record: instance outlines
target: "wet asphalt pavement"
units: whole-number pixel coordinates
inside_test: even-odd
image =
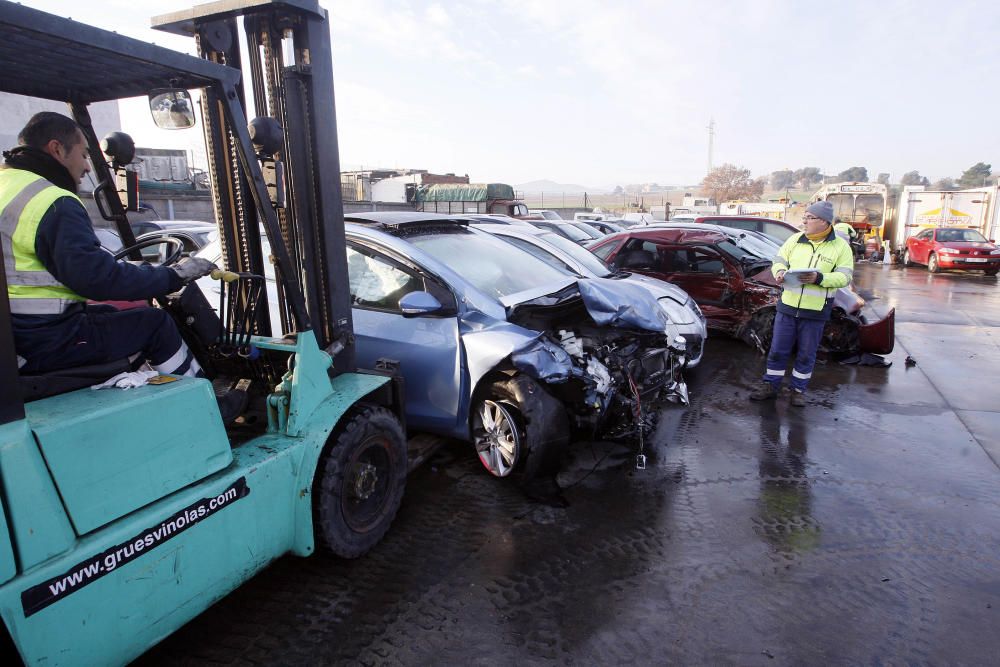
[[[635,471],[632,450],[606,443],[583,443],[559,479],[562,495],[540,503],[484,473],[467,445],[448,446],[410,478],[403,507],[387,538],[365,558],[348,562],[322,556],[282,559],[139,660],[145,664],[336,664],[476,665],[668,663],[761,665],[847,663],[996,663],[1000,650],[1000,405],[1000,285],[978,274],[928,274],[925,269],[859,265],[856,280],[870,316],[897,307],[897,339],[891,368],[818,365],[805,409],[791,408],[785,396],[766,404],[750,403],[745,396],[758,379],[764,360],[745,345],[725,339],[710,339],[704,364],[691,375],[691,406],[667,408],[649,448],[649,469]]]

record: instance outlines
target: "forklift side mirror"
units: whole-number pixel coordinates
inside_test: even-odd
[[[154,123],[160,128],[169,130],[189,128],[195,126],[195,118],[193,102],[189,93],[182,89],[158,89],[151,92],[148,97],[150,109]]]

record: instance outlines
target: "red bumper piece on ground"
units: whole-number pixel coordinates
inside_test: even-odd
[[[875,322],[859,326],[859,344],[861,352],[884,355],[892,352],[894,348],[895,309],[893,307],[884,318]]]

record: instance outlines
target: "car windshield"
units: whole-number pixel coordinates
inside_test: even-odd
[[[752,254],[758,257],[768,259],[773,258],[777,251],[779,244],[773,242],[765,237],[755,232],[739,230],[732,233],[729,237],[730,241],[740,248],[746,253]]]
[[[980,232],[970,229],[941,229],[937,231],[937,241],[942,242],[976,242],[983,243],[988,241]]]
[[[591,237],[570,224],[562,224],[543,222],[539,221],[538,227],[550,230],[574,241],[590,241]]]
[[[540,213],[545,219],[552,220],[562,220],[562,218],[556,213],[552,211],[544,211]]]
[[[612,274],[605,263],[595,255],[581,246],[565,238],[553,233],[545,233],[538,236],[546,242],[554,246],[583,266],[590,273],[598,277],[605,277]]]
[[[484,293],[501,297],[537,287],[549,282],[565,281],[566,275],[534,256],[496,237],[463,229],[446,230],[435,229],[431,231],[419,231],[405,236],[408,242],[439,261]]]
[[[758,261],[765,260],[770,261],[770,256],[773,256],[773,252],[767,255],[756,252],[753,248],[742,247],[731,240],[726,239],[717,243],[716,247],[724,253],[734,259],[743,264],[753,263]]]
[[[584,223],[579,222],[575,223],[567,223],[569,224],[585,233],[590,237],[595,239],[604,237],[603,235],[595,229]]]

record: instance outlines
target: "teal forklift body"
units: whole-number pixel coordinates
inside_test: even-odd
[[[35,473],[3,478],[5,519],[10,525],[9,537],[0,543],[0,614],[27,664],[64,665],[123,664],[137,657],[286,552],[307,555],[314,551],[312,516],[313,477],[321,454],[335,426],[352,407],[391,380],[384,376],[348,373],[330,379],[326,370],[330,364],[307,331],[295,342],[296,362],[283,383],[289,390],[287,403],[298,434],[275,430],[232,448],[229,464],[83,535],[74,530],[45,466],[43,438],[54,437],[43,400],[28,405],[25,420],[0,426],[0,468],[6,473],[9,461]],[[76,447],[98,446],[102,454],[80,464],[81,475],[93,481],[95,498],[105,484],[99,480],[102,462],[110,472],[107,479],[121,479],[122,465],[114,458],[143,439],[147,430],[168,428],[159,401],[146,401],[139,389],[124,392],[111,389],[100,401],[113,416],[113,402],[128,403],[137,433],[117,429],[102,433],[95,427]],[[60,431],[72,432],[73,423],[89,424],[94,391],[86,389],[57,397]],[[207,381],[181,378],[166,385],[141,388],[149,392],[175,392],[178,406],[196,412],[206,396]],[[204,434],[187,431],[186,453],[208,468],[218,468],[218,432],[210,426]],[[38,507],[58,508],[63,520],[39,522]],[[22,506],[33,499],[35,510],[23,516],[6,513],[7,508]],[[124,498],[133,504],[144,495],[135,487]],[[184,422],[192,415],[176,411],[168,419]],[[21,557],[20,541],[33,545]],[[68,477],[59,486],[79,487]],[[95,503],[81,487],[75,492]],[[67,464],[61,474],[72,474]]]
[[[124,392],[114,389],[76,391],[25,404],[26,416],[77,534],[83,535],[227,466],[233,460],[228,439],[220,418],[211,384],[205,380],[178,377],[162,384],[144,386]]]

